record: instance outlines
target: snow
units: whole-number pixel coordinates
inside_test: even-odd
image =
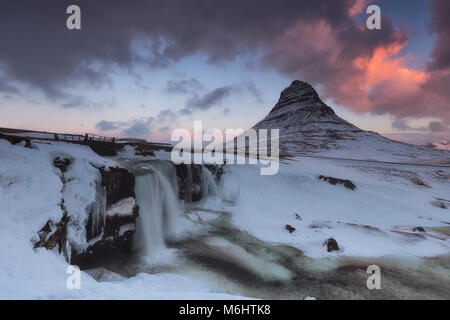
[[[135,225],[130,223],[131,224],[126,224],[121,226],[119,230],[119,236],[121,236],[125,234],[125,232],[130,231],[134,231],[135,229]]]
[[[27,132],[5,132],[5,134],[15,136],[32,138],[41,139],[52,139],[54,138],[54,134],[53,133],[35,132],[31,132],[25,131]]]
[[[378,162],[298,156],[294,159],[281,163],[279,173],[273,176],[261,176],[258,166],[244,165],[227,165],[216,195],[212,195],[202,202],[202,208],[230,212],[234,226],[268,242],[296,247],[312,258],[365,257],[431,257],[450,254],[450,240],[433,229],[449,222],[449,211],[432,204],[440,199],[449,199],[450,168],[420,165],[382,163]],[[14,145],[0,139],[0,276],[0,299],[232,299],[241,297],[220,293],[221,289],[189,276],[166,271],[155,274],[141,273],[129,279],[100,270],[81,273],[81,290],[70,290],[66,287],[68,263],[57,252],[33,248],[32,240],[49,219],[58,222],[62,214],[60,204],[63,197],[70,214],[78,217],[79,225],[70,225],[69,240],[86,247],[83,223],[86,207],[95,202],[95,191],[98,187],[99,173],[93,166],[116,166],[118,162],[97,156],[89,147],[73,144],[34,140],[35,149],[24,148],[21,144]],[[208,244],[225,250],[230,257],[241,257],[245,267],[268,279],[274,275],[286,279],[292,276],[289,270],[250,255],[240,247],[228,241],[212,238]],[[351,180],[358,187],[351,191],[342,185],[333,185],[318,179],[319,175]],[[123,200],[109,210],[107,214],[127,214],[134,205],[134,199]],[[51,163],[56,156],[71,158],[71,164],[64,175]],[[323,244],[330,237],[336,238],[341,251],[328,253]],[[426,233],[412,232],[412,227],[424,226]],[[287,232],[284,228],[288,224],[297,229],[292,233]],[[119,232],[125,232],[135,226],[126,224]],[[427,186],[416,185],[414,178],[423,181]]]
[[[109,282],[98,282],[86,272],[81,272],[81,290],[69,290],[65,284],[69,276],[66,272],[69,265],[62,256],[55,251],[48,251],[43,248],[33,249],[32,239],[37,237],[37,233],[49,219],[58,222],[63,214],[60,205],[63,196],[70,215],[79,215],[80,222],[85,216],[85,206],[95,200],[95,182],[98,177],[98,171],[91,165],[108,167],[117,165],[114,161],[97,156],[89,147],[73,144],[34,140],[37,149],[24,148],[21,144],[11,145],[8,141],[0,139],[0,254],[1,258],[0,269],[0,299],[236,299],[241,297],[218,293],[217,289],[209,287],[187,277],[166,272],[155,274],[142,273],[130,279],[108,276]],[[64,176],[66,180],[63,188],[60,170],[52,166],[53,159],[58,156],[71,158],[72,162]],[[71,241],[78,241],[79,246],[85,246],[83,238],[85,230],[80,225],[69,227]],[[114,209],[114,213],[125,213],[134,200],[126,199],[123,203]],[[125,225],[121,232],[127,231]]]
[[[133,215],[133,209],[136,203],[134,198],[130,197],[121,200],[118,202],[114,204],[107,210],[106,215],[108,216],[112,216],[116,215],[123,216]]]
[[[2,272],[0,276],[0,299],[235,299],[240,297],[224,294],[216,293],[211,289],[200,284],[198,282],[176,274],[166,273],[153,274],[141,273],[132,278],[109,277],[108,282],[99,282],[95,280],[86,272],[81,272],[81,289],[67,289],[66,282],[69,276],[66,272],[68,265],[62,258],[54,253],[41,249],[34,251],[29,247],[18,248],[23,250],[20,255],[15,255],[14,265],[6,260],[2,265]]]
[[[220,209],[231,211],[234,225],[266,241],[291,245],[301,250],[308,256],[315,258],[343,256],[375,257],[386,256],[405,256],[428,257],[450,253],[450,243],[448,239],[440,240],[430,228],[428,233],[419,235],[410,229],[417,226],[428,228],[444,226],[444,222],[448,222],[448,211],[432,205],[432,201],[439,197],[447,199],[450,192],[448,181],[450,169],[421,166],[398,165],[319,158],[298,157],[295,161],[281,164],[279,174],[272,176],[260,176],[257,167],[228,165],[221,182],[220,193],[225,202]],[[354,191],[347,189],[342,185],[332,185],[317,178],[320,174],[350,180],[358,187]],[[335,238],[342,249],[338,252],[328,253],[322,243],[330,237]],[[410,179],[413,172],[431,187],[416,186]],[[288,223],[297,229],[291,234],[284,229]],[[409,227],[407,232],[401,233],[397,229],[403,226]],[[440,174],[448,177],[443,179],[435,173],[440,170]],[[391,174],[395,168],[397,176]],[[297,219],[295,214],[300,215],[301,220]]]

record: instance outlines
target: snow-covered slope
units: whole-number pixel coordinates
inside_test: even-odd
[[[55,249],[50,251],[43,248],[33,249],[33,243],[37,236],[37,232],[51,219],[58,222],[62,215],[61,198],[64,194],[67,210],[73,215],[86,215],[85,208],[90,202],[95,201],[95,184],[99,174],[92,165],[99,166],[118,166],[115,161],[98,156],[89,147],[76,144],[43,140],[32,140],[33,148],[24,148],[24,142],[13,145],[5,139],[0,140],[0,299],[234,299],[234,296],[217,293],[209,287],[180,275],[168,273],[151,274],[141,273],[129,279],[121,277],[116,274],[105,272],[104,276],[110,278],[109,282],[98,282],[86,272],[81,273],[81,290],[69,290],[66,285],[69,274],[65,273],[69,266],[64,256]],[[53,162],[54,157],[70,157],[73,161],[66,175],[67,183],[62,183],[60,170],[54,167]],[[87,244],[83,240],[84,228],[70,228],[68,237],[83,247]],[[107,214],[120,213],[123,207],[113,206]]]
[[[449,189],[450,169],[441,167],[408,165],[321,158],[299,157],[285,163],[281,163],[279,172],[272,176],[259,176],[258,168],[250,166],[228,166],[222,180],[220,191],[226,202],[231,204],[222,209],[232,212],[232,219],[236,226],[263,240],[283,244],[288,244],[300,249],[307,255],[315,258],[344,255],[357,257],[398,256],[414,256],[418,257],[448,254],[450,250],[450,243],[447,237],[441,235],[434,229],[448,227],[449,219]],[[341,185],[332,185],[318,178],[322,175],[351,180],[357,186],[354,191]],[[335,238],[343,249],[338,253],[328,253],[323,245],[324,241],[331,237]],[[413,232],[413,227],[423,226],[428,233]],[[286,224],[292,226],[296,229],[292,234],[285,229]]]
[[[325,104],[320,98],[314,88],[305,82],[296,80],[281,93],[279,101],[267,116],[252,128],[257,129],[280,129],[280,151],[282,155],[294,155],[303,154],[352,159],[386,161],[416,163],[433,159],[439,162],[450,163],[450,153],[438,151],[394,141],[386,138],[376,133],[362,130],[336,115],[332,108]]]
[[[281,298],[276,294],[259,295],[259,282],[249,282],[251,290],[236,287],[227,275],[229,264],[238,266],[244,275],[256,275],[290,284],[290,271],[272,255],[275,251],[265,252],[268,247],[284,248],[296,256],[299,250],[303,251],[300,262],[313,261],[315,269],[320,269],[326,262],[361,257],[386,259],[390,256],[420,265],[423,257],[435,257],[427,260],[439,267],[440,257],[447,256],[450,251],[448,235],[449,189],[450,169],[441,167],[370,162],[340,159],[297,157],[281,164],[279,174],[272,176],[260,176],[258,167],[246,165],[227,165],[219,189],[211,188],[211,194],[202,202],[196,203],[189,215],[189,241],[179,241],[174,258],[166,268],[149,272],[143,271],[127,279],[109,271],[96,269],[82,272],[81,290],[70,290],[66,287],[68,262],[55,250],[33,249],[33,239],[40,228],[51,218],[58,219],[62,214],[60,204],[62,193],[70,199],[66,204],[71,212],[82,214],[82,208],[93,199],[93,187],[98,173],[87,169],[91,163],[97,166],[113,166],[128,153],[133,161],[147,161],[127,149],[114,160],[98,156],[86,146],[45,140],[32,140],[34,149],[24,147],[24,142],[13,145],[0,138],[0,299],[34,298],[75,299],[79,298],[164,299],[228,299],[240,296]],[[291,297],[301,298],[312,294],[320,298],[337,296],[315,294],[326,281],[322,274],[312,276],[311,287],[296,286],[301,290]],[[71,185],[66,188],[52,162],[56,156],[68,156],[75,161],[67,172]],[[317,178],[322,175],[351,180],[356,186],[355,191]],[[202,265],[202,260],[190,260],[184,253],[210,255],[211,261],[227,262],[224,268],[222,263]],[[329,253],[323,242],[331,237],[335,238],[341,250]],[[108,213],[121,212],[122,206],[113,206]],[[441,277],[445,278],[447,265],[443,264]],[[286,224],[296,229],[291,234],[286,228]],[[347,280],[353,279],[354,274],[348,274]],[[256,237],[266,243],[254,242]],[[422,226],[424,232],[413,229]],[[405,273],[411,271],[408,263]]]

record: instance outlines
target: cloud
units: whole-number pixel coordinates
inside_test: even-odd
[[[127,121],[113,121],[103,120],[99,121],[96,125],[96,129],[102,132],[107,132],[123,136],[130,137],[144,137],[150,135],[151,127],[154,121],[154,117],[149,117],[147,118],[132,119]]]
[[[392,127],[401,131],[406,131],[427,132],[431,134],[435,133],[444,132],[449,130],[449,126],[445,125],[440,121],[430,121],[427,126],[414,127],[414,126],[409,125],[406,119],[402,118],[398,119],[397,119],[392,123]]]
[[[102,120],[96,123],[96,129],[102,132],[107,132],[127,137],[146,137],[151,136],[152,128],[158,126],[159,126],[158,132],[165,132],[170,131],[175,124],[176,126],[179,115],[169,109],[161,110],[156,117],[140,118],[136,118],[125,121],[114,121]]]
[[[179,110],[178,113],[183,116],[187,116],[192,114],[192,111],[186,108],[183,108]]]
[[[220,104],[225,98],[229,96],[237,90],[231,86],[223,86],[225,87],[220,87],[213,90],[205,94],[200,96],[196,94],[191,98],[187,100],[186,105],[186,109],[194,109],[207,110],[214,106],[220,105]]]
[[[249,81],[243,81],[238,84],[233,84],[226,86],[219,87],[211,90],[203,94],[201,94],[195,91],[191,91],[191,96],[186,102],[184,108],[178,112],[183,115],[188,115],[194,110],[208,110],[216,106],[221,106],[223,101],[227,98],[233,95],[240,95],[244,93],[247,93],[254,97],[258,103],[263,103],[262,95],[260,91],[253,82]]]
[[[166,132],[170,130],[170,127],[166,126],[164,127],[162,127],[158,129],[160,132]]]
[[[178,119],[178,115],[176,113],[169,109],[165,109],[161,111],[160,111],[156,118],[159,123],[166,122],[174,122]]]
[[[445,0],[431,0],[432,21],[430,29],[437,37],[428,67],[422,70],[408,69],[408,57],[401,54],[408,41],[408,33],[394,28],[389,17],[383,14],[381,30],[370,30],[360,25],[355,16],[363,11],[368,2],[363,0],[287,0],[283,1],[263,0],[233,0],[213,2],[207,0],[189,1],[176,0],[130,1],[77,0],[82,12],[82,30],[70,31],[65,27],[64,14],[69,1],[3,1],[0,5],[0,37],[2,41],[0,63],[7,78],[25,83],[41,90],[54,99],[66,99],[70,88],[85,84],[99,86],[111,84],[111,70],[121,69],[126,72],[138,67],[140,71],[155,68],[167,68],[170,64],[194,55],[201,55],[211,63],[220,64],[235,60],[238,56],[247,57],[263,56],[261,60],[253,63],[262,67],[270,67],[291,78],[298,78],[320,87],[321,94],[338,104],[359,112],[387,113],[399,117],[434,117],[446,123],[450,122],[449,21],[447,17],[449,2]],[[187,114],[193,110],[204,110],[220,105],[228,96],[240,92],[231,86],[224,86],[202,94],[192,87],[195,81],[168,83],[169,92],[194,94],[180,114]],[[257,101],[258,92],[253,91]],[[246,92],[252,92],[250,85]]]
[[[148,121],[135,121],[130,127],[123,130],[122,134],[129,137],[134,137],[145,136],[150,134],[150,127]]]
[[[59,105],[63,108],[80,108],[91,107],[100,109],[106,106],[110,107],[115,105],[115,98],[113,97],[108,98],[103,100],[104,101],[95,101],[91,100],[84,96],[78,95],[68,95],[63,99],[67,101]]]
[[[170,94],[184,94],[193,93],[203,89],[204,87],[197,79],[193,78],[189,79],[173,80],[168,80],[165,91],[166,92]]]
[[[104,132],[116,130],[120,128],[121,126],[118,122],[103,120],[102,120],[98,122],[95,127],[99,130]]]
[[[326,21],[333,29],[339,40],[349,44],[353,39],[358,44],[349,46],[348,51],[369,54],[374,47],[389,40],[390,34],[389,26],[378,36],[364,35],[349,16],[349,11],[361,2],[356,0],[315,1],[303,0],[288,0],[280,2],[269,0],[225,1],[218,4],[203,0],[193,2],[177,0],[130,1],[78,0],[82,16],[82,30],[70,31],[65,27],[65,11],[70,1],[29,1],[19,0],[0,3],[0,37],[2,41],[0,61],[7,66],[7,75],[42,90],[49,96],[55,98],[63,97],[71,86],[86,82],[92,85],[100,85],[111,81],[109,74],[113,66],[128,70],[137,64],[150,68],[165,67],[183,58],[197,54],[204,54],[211,63],[220,63],[232,60],[244,53],[255,52],[261,49],[272,49],[280,37],[301,22],[308,24]],[[282,57],[280,53],[274,52],[275,56]],[[303,36],[297,42],[303,41]]]
[[[350,5],[349,11],[348,11],[351,16],[354,16],[361,13],[366,10],[364,10],[369,4],[373,0],[356,0],[351,7]]]
[[[431,10],[433,18],[431,19],[430,26],[430,31],[437,36],[433,50],[430,55],[432,59],[428,66],[429,71],[438,71],[447,69],[450,69],[450,21],[447,14],[450,12],[450,2],[447,0],[431,0]]]
[[[431,121],[428,126],[429,130],[432,132],[441,132],[446,131],[448,130],[448,126],[445,126],[442,122],[438,121]]]
[[[384,134],[385,136],[394,140],[401,141],[414,144],[426,144],[432,142],[441,141],[445,140],[446,141],[450,141],[450,134],[446,133],[432,133],[412,132],[408,132],[406,133]]]
[[[261,104],[265,102],[263,98],[263,96],[261,92],[253,82],[249,81],[243,81],[241,85],[247,92],[254,96],[256,101]]]
[[[0,79],[0,92],[2,92],[12,94],[18,94],[20,93],[18,89],[14,86],[13,86],[8,83],[7,79],[1,78]]]
[[[392,127],[400,130],[405,131],[413,130],[413,128],[407,123],[405,119],[396,119],[391,125]]]

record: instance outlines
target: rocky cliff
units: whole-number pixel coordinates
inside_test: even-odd
[[[135,229],[135,224],[139,209],[135,201],[134,187],[135,181],[134,175],[122,168],[112,168],[98,167],[99,178],[96,182],[96,191],[95,200],[85,208],[85,217],[80,217],[68,210],[63,197],[60,204],[63,214],[60,221],[56,222],[49,220],[38,233],[39,239],[35,242],[34,247],[43,247],[47,249],[56,249],[65,256],[69,263],[76,265],[83,269],[100,266],[111,260],[121,258],[132,254],[132,242]],[[86,244],[83,248],[68,237],[71,228],[84,228],[83,236]],[[53,163],[61,172],[63,183],[67,182],[65,175],[66,170],[70,170],[71,159],[64,159],[56,158]]]

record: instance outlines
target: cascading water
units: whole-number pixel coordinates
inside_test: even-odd
[[[206,167],[202,167],[202,198],[204,198],[208,196],[209,195],[216,195],[218,194],[217,189],[217,185],[215,180],[211,173]]]
[[[191,165],[186,165],[187,171],[187,177],[185,189],[185,199],[184,199],[186,203],[190,203],[192,200],[192,194],[193,182],[192,169]]]
[[[171,168],[156,163],[153,165],[144,164],[141,168],[145,173],[136,177],[135,191],[136,195],[136,201],[140,208],[139,215],[137,222],[137,229],[136,241],[142,245],[145,257],[156,257],[161,254],[166,248],[165,241],[175,234],[178,214],[179,214],[179,202],[178,200],[176,186],[170,176]],[[166,175],[162,174],[162,170]],[[169,180],[172,180],[172,184]]]

